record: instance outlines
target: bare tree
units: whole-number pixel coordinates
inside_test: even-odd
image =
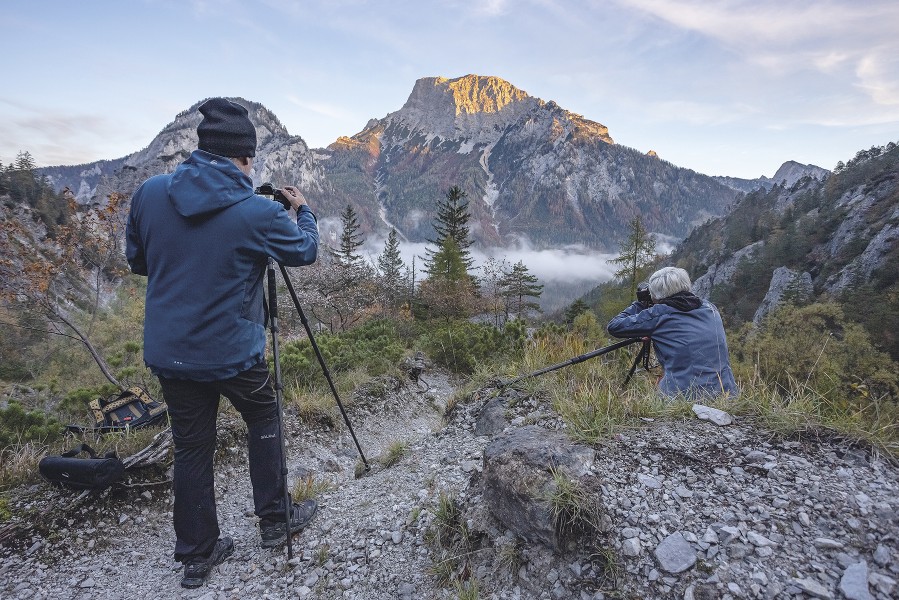
[[[116,193],[110,194],[105,205],[97,205],[80,212],[73,196],[69,191],[64,198],[69,212],[67,224],[57,226],[54,239],[46,238],[38,244],[23,222],[17,219],[5,219],[0,225],[0,297],[7,302],[26,306],[41,313],[45,317],[50,333],[74,338],[81,342],[97,364],[106,379],[121,389],[125,389],[115,376],[100,351],[90,340],[98,313],[102,306],[104,289],[126,272],[121,249],[127,215],[125,197]],[[80,315],[86,315],[86,323],[81,323]]]

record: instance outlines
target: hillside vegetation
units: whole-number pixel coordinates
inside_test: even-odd
[[[708,273],[714,279],[710,296],[734,330],[754,319],[757,309],[767,295],[774,271],[783,266],[798,274],[808,273],[811,288],[801,286],[798,276],[784,292],[788,304],[801,306],[816,302],[830,302],[839,305],[842,319],[865,327],[874,346],[899,360],[899,183],[899,146],[892,143],[860,152],[845,164],[840,163],[832,175],[822,182],[807,177],[788,189],[779,186],[747,194],[728,215],[697,227],[668,260],[686,269],[695,280]],[[838,334],[838,325],[831,330]]]
[[[899,305],[895,244],[875,263],[859,264],[859,258],[883,229],[897,226],[899,147],[894,144],[860,153],[823,182],[805,178],[788,190],[779,187],[746,195],[728,215],[698,227],[673,255],[644,266],[646,272],[662,264],[678,263],[696,277],[741,249],[757,243],[761,250],[738,264],[730,280],[716,282],[711,292],[728,325],[734,367],[742,385],[741,407],[756,411],[802,408],[802,420],[853,431],[888,449],[896,446],[897,336]],[[144,279],[122,275],[120,255],[98,266],[96,253],[79,254],[75,262],[56,262],[56,233],[90,221],[87,216],[107,208],[70,205],[36,173],[30,157],[24,152],[14,164],[0,169],[3,221],[23,225],[5,232],[2,262],[5,288],[0,345],[0,376],[6,383],[2,410],[7,411],[4,454],[15,453],[34,443],[44,451],[66,445],[60,424],[86,421],[88,400],[115,391],[110,382],[141,386],[158,395],[157,383],[141,361]],[[344,257],[335,249],[336,261],[297,271],[298,278],[321,277],[345,287],[345,295],[315,293],[308,279],[298,280],[307,308],[331,330],[318,341],[342,388],[349,392],[367,379],[395,370],[404,357],[420,351],[448,370],[482,379],[526,370],[608,343],[601,326],[631,300],[629,286],[617,281],[602,285],[571,309],[563,324],[543,323],[526,344],[527,302],[518,297],[518,310],[510,313],[510,293],[490,296],[490,289],[511,285],[509,276],[524,264],[482,281],[478,292],[466,270],[466,251],[449,247],[434,253],[435,265],[460,265],[436,276],[420,289],[412,306],[405,297],[410,275],[399,258],[390,282],[368,268],[354,252],[360,240],[357,227],[345,227]],[[104,377],[83,341],[59,328],[58,318],[8,286],[21,265],[13,256],[33,254],[67,272],[54,274],[53,285],[61,286],[57,306],[88,338],[112,375]],[[318,367],[301,327],[289,307],[284,321],[286,337],[282,359],[286,383],[294,399],[318,399],[302,410],[315,415],[327,401],[327,391],[316,377]],[[766,292],[773,269],[780,265],[813,274],[814,295],[790,297],[757,326],[749,323]],[[572,407],[596,392],[589,378],[565,385],[569,397],[558,405]],[[448,230],[468,247],[467,215],[464,202]],[[866,224],[859,235],[841,244],[834,243],[848,220]],[[487,309],[492,325],[468,322],[469,315]],[[851,285],[836,286],[849,265],[858,279]],[[649,385],[641,393],[651,405],[656,401]]]

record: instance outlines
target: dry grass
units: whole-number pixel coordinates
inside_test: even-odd
[[[543,500],[549,504],[557,530],[560,536],[564,537],[582,532],[591,535],[599,529],[600,513],[595,494],[586,489],[577,481],[569,477],[559,469],[551,469],[553,484]]]
[[[387,449],[385,453],[379,459],[383,467],[389,467],[399,462],[401,458],[405,455],[408,449],[408,444],[402,441],[393,441]]]
[[[29,442],[24,444],[10,446],[0,451],[0,490],[6,490],[22,484],[29,483],[39,480],[38,465],[40,459],[48,454],[48,447],[43,443]]]
[[[291,491],[292,498],[294,502],[301,502],[308,499],[314,499],[333,488],[331,481],[321,478],[317,478],[311,474],[296,481]]]
[[[546,394],[556,410],[569,426],[572,437],[586,443],[595,443],[620,431],[639,425],[641,417],[658,418],[692,417],[691,407],[694,401],[681,398],[667,399],[659,395],[655,388],[656,376],[639,370],[626,389],[622,385],[636,352],[634,345],[524,381],[518,386],[531,393]],[[721,398],[703,402],[736,415],[752,417],[767,429],[785,436],[803,432],[824,430],[865,442],[895,457],[899,457],[899,405],[893,400],[871,396],[860,390],[856,397],[836,402],[820,393],[805,380],[790,380],[787,389],[765,381],[756,373],[746,380],[738,381],[742,391],[738,398]],[[592,351],[570,335],[551,341],[542,340],[528,347],[518,369],[519,373],[531,371]]]
[[[285,387],[284,394],[284,406],[290,406],[296,409],[299,420],[308,423],[319,423],[334,426],[339,423],[341,418],[338,406],[329,388],[318,388],[310,390],[294,382]]]

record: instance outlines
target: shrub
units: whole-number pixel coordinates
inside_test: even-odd
[[[863,409],[871,397],[899,398],[899,377],[888,355],[876,349],[862,326],[848,321],[840,307],[832,303],[817,303],[802,307],[787,306],[769,315],[758,329],[746,325],[737,336],[732,336],[731,351],[735,369],[744,379],[748,379],[756,369],[762,380],[772,383],[784,393],[789,393],[798,382],[835,406],[856,406]]]
[[[6,409],[0,409],[0,449],[32,442],[50,443],[63,437],[64,427],[55,419],[39,411],[26,411],[18,402],[11,402]]]
[[[59,404],[58,409],[69,414],[82,414],[88,411],[88,404],[93,400],[97,398],[103,398],[118,393],[120,390],[114,385],[108,383],[100,386],[81,388],[77,388],[67,393],[63,400]]]
[[[374,376],[384,374],[394,366],[403,355],[404,347],[392,322],[385,320],[374,320],[352,330],[335,334],[323,333],[315,337],[316,343],[331,374],[343,373],[356,368],[362,368],[370,375]],[[321,369],[309,339],[304,339],[285,344],[281,353],[281,368],[284,379],[294,379],[308,386],[321,377]]]
[[[525,336],[525,325],[523,321],[515,320],[507,322],[503,328],[497,328],[487,324],[477,324],[466,321],[453,322],[425,335],[422,342],[428,355],[435,363],[458,373],[472,374],[479,363],[505,356],[519,355],[523,347]]]

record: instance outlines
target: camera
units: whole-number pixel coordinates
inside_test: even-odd
[[[255,194],[272,197],[274,201],[280,202],[286,210],[290,210],[292,206],[290,202],[284,194],[279,189],[275,189],[269,181],[254,189]]]
[[[652,299],[649,286],[645,281],[637,285],[637,300],[647,307],[654,305]]]

